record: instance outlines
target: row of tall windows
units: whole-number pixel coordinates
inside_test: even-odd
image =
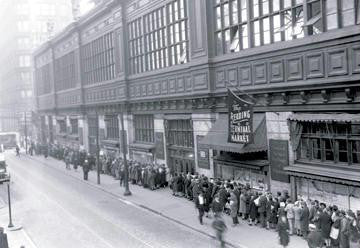
[[[63,90],[71,88],[74,88],[76,85],[75,61],[75,56],[73,51],[55,60],[55,86],[56,90]]]
[[[118,116],[116,115],[105,116],[106,130],[106,135],[107,139],[119,139],[119,123]]]
[[[173,65],[185,63],[187,62],[189,57],[188,44],[188,16],[186,8],[187,0],[175,0],[170,3],[147,14],[133,21],[128,24],[129,38],[130,68],[130,73],[133,74],[159,69]]]
[[[215,0],[215,28],[216,50],[218,55],[226,53],[237,52],[251,47],[255,47],[277,42],[286,41],[303,38],[306,35],[314,35],[334,29],[341,28],[356,24],[356,9],[358,2],[357,0]],[[305,9],[308,13],[303,13]]]
[[[154,119],[153,115],[134,115],[135,138],[136,142],[142,142],[153,143],[154,141]]]
[[[91,84],[104,81],[110,80],[115,78],[115,71],[114,48],[114,37],[113,32],[109,32],[103,36],[87,44],[82,47],[82,54],[83,76],[84,84]]]
[[[50,93],[51,91],[51,85],[50,68],[51,70],[50,64],[46,64],[46,65],[36,69],[36,73],[37,91],[37,95],[41,95]]]
[[[345,165],[360,165],[360,125],[323,123],[302,123],[303,129],[299,146],[297,153],[297,158],[305,160],[344,164]]]

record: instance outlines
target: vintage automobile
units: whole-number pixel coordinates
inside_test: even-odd
[[[0,148],[0,184],[9,179],[9,173],[7,171],[7,166],[5,156],[5,152],[4,147],[1,143]]]

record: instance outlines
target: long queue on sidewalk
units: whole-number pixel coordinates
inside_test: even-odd
[[[204,216],[210,218],[214,216],[213,226],[221,220],[223,215],[229,215],[232,219],[232,227],[240,225],[239,218],[246,224],[279,232],[279,242],[284,247],[288,247],[290,240],[289,235],[296,235],[305,239],[310,248],[330,247],[335,248],[360,248],[360,210],[355,213],[351,210],[340,209],[335,205],[327,205],[314,199],[303,199],[293,202],[287,191],[279,192],[274,196],[269,192],[251,189],[249,185],[243,185],[234,181],[210,178],[202,175],[181,174],[173,173],[167,183],[168,173],[166,166],[139,162],[129,160],[129,179],[132,184],[153,190],[164,187],[170,186],[173,196],[180,197],[193,201],[198,211],[199,223],[203,224]],[[84,179],[87,180],[87,173],[91,170],[96,168],[96,157],[83,150],[74,149],[57,145],[41,145],[32,143],[29,150],[30,154],[50,156],[65,162],[66,169],[70,169],[71,164],[76,171],[80,165],[84,172]],[[112,156],[101,154],[99,162],[99,168],[102,173],[110,175],[119,180],[121,186],[125,177],[123,161],[119,156]]]

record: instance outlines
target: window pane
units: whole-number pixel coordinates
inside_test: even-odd
[[[326,16],[327,26],[327,30],[329,30],[338,28],[338,22],[337,17],[338,19],[337,12],[337,1],[327,1],[326,4],[326,12],[327,18]]]
[[[355,16],[354,5],[354,1],[352,0],[341,0],[342,4],[341,8],[342,12],[342,22],[344,27],[347,26],[354,25],[355,23]]]
[[[247,26],[245,25],[243,26],[242,27],[242,49],[246,49],[249,48],[248,39],[248,33]]]
[[[291,0],[284,0],[284,9],[291,7]]]
[[[295,23],[293,29],[293,34],[297,39],[299,38],[303,38],[304,36],[304,32],[303,28],[304,24],[303,12],[303,8],[302,6],[295,9]]]
[[[312,139],[312,145],[313,155],[313,159],[315,159],[320,160],[321,158],[321,144],[320,146],[321,142],[320,139]]]
[[[259,21],[255,21],[254,24],[254,46],[260,46],[261,42],[260,37],[260,23]]]
[[[269,14],[269,0],[262,0],[262,15],[265,15]]]
[[[322,32],[323,30],[323,23],[321,15],[321,5],[320,1],[316,1],[311,3],[308,5],[309,14],[309,18],[308,21],[310,34],[318,34]]]
[[[284,20],[285,36],[285,41],[292,40],[292,11],[290,10],[284,12]]]
[[[259,0],[253,0],[253,16],[251,17],[255,18],[259,17]]]
[[[237,0],[233,0],[232,5],[232,24],[237,24],[238,22],[238,11]]]
[[[273,18],[274,32],[274,42],[278,42],[281,41],[281,33],[280,29],[281,27],[280,18],[280,14],[276,14],[276,16],[275,14]]]
[[[241,0],[241,18],[242,22],[248,21],[247,20],[247,0]]]
[[[280,7],[280,0],[274,0],[272,1],[273,5],[272,4],[273,7],[273,12],[279,11]]]
[[[216,34],[216,41],[217,53],[218,55],[223,53],[222,50],[222,34],[223,33],[219,32],[217,33]]]
[[[229,4],[227,3],[223,5],[224,21],[223,19],[224,23],[224,27],[228,27],[229,25]]]
[[[221,29],[221,10],[220,6],[216,8],[216,27],[217,29]]]
[[[264,44],[270,44],[270,26],[269,17],[263,19],[263,32],[264,38],[263,36],[264,42]]]
[[[226,53],[230,52],[230,44],[231,46],[230,41],[230,31],[228,28],[227,31],[226,29],[224,33],[225,35],[225,51]]]
[[[231,45],[230,50],[233,52],[238,52],[240,50],[239,37],[239,33],[238,26],[236,26],[231,28]]]

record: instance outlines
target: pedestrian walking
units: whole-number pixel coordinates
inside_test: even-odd
[[[289,237],[288,228],[288,224],[287,219],[285,215],[281,215],[279,218],[278,225],[278,233],[279,241],[280,245],[284,247],[284,248],[288,246],[290,241]]]
[[[88,175],[90,168],[90,167],[89,163],[87,159],[85,159],[83,166],[83,176],[84,180],[88,180]]]
[[[0,227],[0,248],[9,248],[8,243],[7,235],[8,234],[4,233],[4,228],[2,227]]]
[[[215,231],[216,238],[219,243],[219,247],[224,248],[225,246],[225,242],[223,237],[224,233],[227,229],[227,227],[221,215],[222,214],[215,214],[215,218],[212,224],[212,226]]]
[[[18,145],[16,145],[16,156],[20,156],[20,149]]]
[[[198,216],[200,224],[203,225],[204,208],[205,203],[205,199],[206,199],[203,191],[201,190],[200,194],[198,196],[195,201],[196,206],[198,210],[199,216]]]

